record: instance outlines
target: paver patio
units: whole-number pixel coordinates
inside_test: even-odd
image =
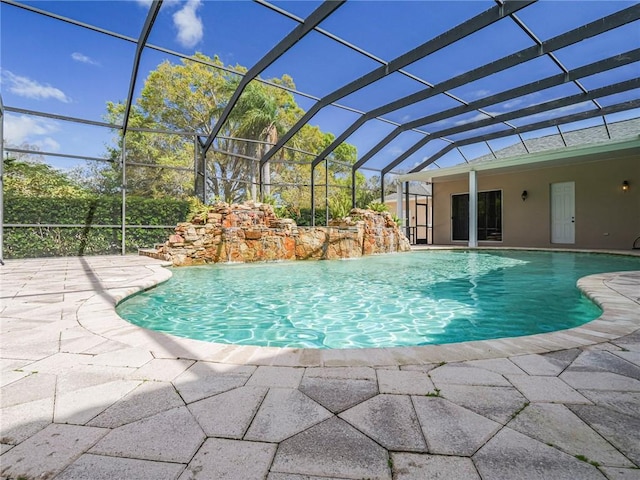
[[[581,280],[580,286],[605,309],[600,319],[576,329],[530,337],[428,347],[327,351],[227,346],[177,338],[132,326],[115,315],[114,304],[126,296],[170,277],[162,263],[142,256],[8,260],[0,269],[0,369],[0,478],[7,479],[266,479],[270,480],[421,479],[582,479],[640,480],[640,271],[598,275]]]

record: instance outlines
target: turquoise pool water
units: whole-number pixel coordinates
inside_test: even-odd
[[[369,257],[351,260],[248,264],[231,264],[173,269],[173,278],[155,288],[129,298],[118,306],[117,311],[121,317],[139,326],[184,337],[228,344],[288,347],[328,348],[363,348],[435,344],[526,335],[575,327],[599,317],[600,309],[582,295],[575,285],[578,278],[595,273],[626,270],[640,270],[640,258],[599,254],[511,251],[451,251],[414,252]]]

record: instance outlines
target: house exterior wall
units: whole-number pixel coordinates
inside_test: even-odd
[[[637,153],[620,158],[528,170],[515,173],[496,173],[489,171],[478,171],[478,191],[502,190],[502,218],[503,240],[499,242],[480,241],[478,245],[485,246],[497,245],[511,247],[585,248],[592,249],[631,249],[635,238],[640,237],[640,157]],[[551,244],[550,216],[551,212],[551,183],[575,181],[575,244]],[[433,185],[434,205],[434,244],[439,245],[467,244],[465,242],[452,242],[451,237],[451,194],[468,193],[468,178],[454,181],[439,181]],[[622,192],[622,183],[625,179],[630,183],[630,190]],[[521,198],[523,189],[529,193],[525,202]]]
[[[424,206],[418,211],[427,217],[418,219],[416,217],[416,201],[415,196],[411,195],[409,203],[410,211],[409,222],[409,226],[415,230],[412,236],[412,241],[414,236],[419,239],[427,239],[428,244],[433,244],[432,229],[424,226],[416,227],[417,223],[431,225],[431,218],[428,217],[431,210],[432,198],[427,196],[421,196],[419,201],[422,203],[427,203],[428,205],[425,212]],[[396,199],[385,200],[389,212],[396,215],[397,209],[397,203]],[[403,200],[402,204],[403,208],[403,218],[406,214],[406,201]]]

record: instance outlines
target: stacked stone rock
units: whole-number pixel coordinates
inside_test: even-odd
[[[176,266],[224,262],[245,262],[287,260],[351,258],[366,255],[410,250],[409,243],[389,214],[357,209],[352,210],[350,216],[333,222],[330,227],[298,227],[292,219],[278,219],[271,205],[254,202],[248,202],[243,204],[218,203],[210,206],[207,213],[197,215],[189,222],[179,223],[167,242],[152,252],[143,252],[148,255],[170,261]]]
[[[352,209],[349,216],[339,220],[332,221],[330,224],[339,227],[362,226],[363,230],[362,243],[362,254],[367,255],[385,252],[402,251],[409,250],[409,243],[405,236],[400,230],[390,214],[387,212],[376,212],[371,210],[359,209]]]

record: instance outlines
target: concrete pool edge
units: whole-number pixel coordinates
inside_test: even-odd
[[[489,359],[548,352],[600,344],[629,334],[640,329],[640,298],[632,293],[640,287],[640,271],[603,273],[584,277],[577,282],[580,289],[603,309],[603,315],[584,325],[570,329],[528,336],[414,347],[327,350],[245,346],[212,343],[178,337],[137,327],[116,315],[115,306],[127,297],[167,280],[171,275],[166,262],[151,259],[147,257],[145,261],[127,268],[139,267],[140,271],[129,270],[132,278],[124,286],[99,291],[77,308],[77,322],[93,334],[130,346],[149,350],[155,358],[180,358],[230,364],[310,367],[319,366],[367,366],[376,367],[409,365]],[[591,251],[587,253],[625,253],[621,252]],[[119,257],[125,262],[132,257]]]

